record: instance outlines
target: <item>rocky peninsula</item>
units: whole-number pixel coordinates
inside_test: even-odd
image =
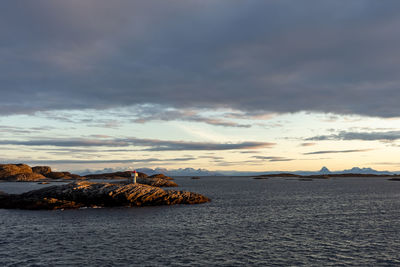
[[[58,209],[75,209],[83,207],[107,207],[128,206],[130,207],[137,206],[172,205],[177,204],[196,204],[208,202],[211,200],[200,194],[191,192],[172,190],[164,190],[160,188],[152,186],[140,184],[112,183],[98,183],[86,181],[80,181],[63,185],[51,186],[36,190],[20,194],[0,194],[0,208],[11,209],[47,209],[51,210]]]
[[[20,194],[8,194],[0,191],[0,208],[11,209],[73,209],[87,207],[146,206],[184,204],[197,204],[211,201],[210,199],[200,194],[191,192],[174,190],[164,190],[159,187],[175,187],[179,186],[173,181],[173,178],[160,174],[149,176],[140,172],[135,185],[124,180],[131,176],[130,171],[79,176],[68,172],[53,172],[49,166],[41,166],[31,167],[25,164],[0,164],[0,181],[25,182],[35,182],[44,183],[58,181],[66,181],[73,180],[72,183],[47,187]],[[107,180],[107,182],[96,182],[86,181],[92,179],[103,180]]]

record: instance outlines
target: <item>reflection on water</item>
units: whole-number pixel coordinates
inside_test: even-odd
[[[161,265],[188,266],[277,265],[400,265],[399,249],[400,231],[400,183],[375,178],[367,179],[363,178],[316,180],[310,182],[280,179],[256,180],[250,178],[228,177],[210,177],[192,180],[189,176],[175,179],[182,189],[201,193],[212,198],[212,202],[199,205],[184,205],[159,207],[90,209],[59,211],[40,211],[0,210],[0,266],[61,265],[125,266],[130,265],[150,266]],[[24,185],[30,189],[43,185],[20,183],[13,188],[9,183],[0,183],[0,190],[23,190]]]

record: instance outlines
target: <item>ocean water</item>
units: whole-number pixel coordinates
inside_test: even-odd
[[[294,179],[274,178],[266,180],[257,180],[246,177],[205,177],[195,181],[187,177],[177,177],[176,181],[183,189],[201,193],[211,198],[212,202],[207,204],[133,208],[115,208],[50,211],[0,210],[0,266],[201,266],[331,266],[387,266],[400,265],[400,182],[394,182],[381,178],[355,178],[303,181]],[[0,190],[8,192],[22,192],[42,185],[27,183],[0,183]]]

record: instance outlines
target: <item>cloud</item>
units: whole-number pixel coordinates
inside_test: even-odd
[[[239,153],[246,154],[255,154],[260,153],[260,151],[250,150],[246,151],[238,151]]]
[[[8,135],[23,135],[40,132],[43,131],[47,131],[52,129],[54,128],[50,126],[40,127],[19,127],[3,125],[0,125],[0,134],[2,134],[4,133]]]
[[[318,151],[303,153],[303,155],[307,155],[324,154],[341,153],[346,153],[363,152],[370,151],[373,149],[354,149],[350,150],[332,150]]]
[[[99,164],[120,163],[152,163],[156,162],[158,163],[179,162],[195,160],[197,158],[189,157],[185,157],[183,158],[175,158],[165,159],[151,158],[137,159],[103,160],[76,160],[78,159],[70,160],[26,160],[26,163],[33,164]]]
[[[388,117],[399,116],[400,112],[398,87],[400,67],[398,54],[400,19],[400,2],[396,0],[378,1],[372,0],[358,1],[316,0],[292,1],[213,1],[209,0],[199,1],[134,1],[79,0],[63,1],[39,0],[25,3],[22,10],[19,1],[6,1],[0,11],[0,32],[2,39],[0,50],[0,73],[1,86],[0,111],[2,115],[65,109],[106,109],[132,105],[157,104],[178,109],[195,108],[225,108],[253,112],[257,111],[279,113],[310,111]],[[222,125],[225,121],[215,121],[198,118],[204,122]]]
[[[283,157],[269,156],[253,156],[251,157],[256,159],[263,160],[268,160],[270,162],[274,162],[289,161],[293,161],[294,159],[287,158]]]
[[[249,165],[258,166],[263,165],[263,163],[259,161],[248,160],[246,161],[219,161],[215,162],[215,165],[218,166],[251,166]]]
[[[74,138],[62,139],[64,138],[48,138],[46,139],[42,139],[22,141],[8,140],[0,140],[0,145],[10,145],[33,146],[45,146],[68,147],[126,147],[130,146],[139,147],[145,147],[144,149],[140,149],[140,151],[173,151],[190,150],[194,151],[211,150],[227,150],[256,149],[272,147],[275,143],[251,141],[248,141],[236,143],[220,143],[200,142],[178,141],[173,141],[154,139],[125,138],[117,139],[96,139]]]
[[[308,142],[304,143],[302,143],[299,145],[305,147],[312,146],[316,145],[316,143],[315,143]]]
[[[192,110],[179,110],[173,109],[163,110],[159,110],[154,106],[151,107],[143,111],[136,114],[137,118],[132,120],[132,122],[139,123],[144,123],[155,120],[160,121],[170,121],[175,120],[196,122],[200,122],[216,126],[231,127],[249,128],[252,126],[249,124],[242,124],[235,122],[218,118],[214,116],[215,117],[206,117],[201,115],[197,112]]]
[[[316,136],[306,139],[307,140],[321,141],[328,140],[352,140],[375,141],[394,141],[400,139],[400,131],[396,131],[376,132],[355,132],[341,131],[341,132],[337,134],[325,135]]]

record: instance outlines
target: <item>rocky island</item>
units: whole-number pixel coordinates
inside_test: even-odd
[[[83,179],[85,178],[75,174],[69,172],[58,172],[52,171],[51,167],[45,166],[41,166],[31,167],[25,164],[0,164],[0,180],[5,181],[30,181],[28,182],[37,181],[44,181],[57,179],[72,180]]]
[[[51,186],[36,190],[20,194],[0,194],[0,208],[11,209],[74,209],[84,207],[99,207],[136,206],[172,205],[177,204],[196,204],[208,202],[211,200],[200,194],[190,192],[173,190],[164,190],[160,188],[152,186],[140,184],[112,183],[98,183],[86,181],[81,181],[63,185]]]
[[[49,186],[20,194],[9,194],[2,192],[0,194],[0,208],[9,209],[75,209],[85,207],[150,206],[159,205],[190,204],[208,203],[210,199],[200,194],[191,192],[174,190],[165,190],[159,187],[174,187],[178,186],[171,177],[160,174],[149,176],[141,172],[135,184],[120,180],[131,176],[131,171],[82,176],[71,174],[68,172],[52,172],[50,167],[45,166],[33,167],[32,168],[25,164],[0,164],[0,180],[7,181],[37,181],[74,180],[72,183],[53,186]],[[91,179],[110,180],[110,182],[98,182],[84,181]]]

